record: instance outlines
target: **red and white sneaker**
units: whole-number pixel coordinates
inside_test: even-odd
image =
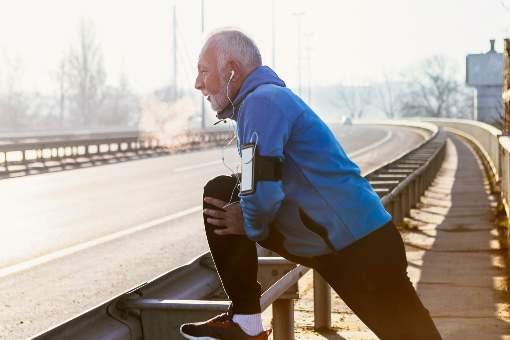
[[[202,340],[267,340],[271,333],[271,329],[262,332],[255,336],[251,336],[245,333],[237,323],[233,322],[230,316],[226,313],[217,316],[209,320],[201,322],[183,324],[180,329],[181,334],[187,339]]]

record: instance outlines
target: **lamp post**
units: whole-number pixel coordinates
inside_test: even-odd
[[[307,94],[308,104],[311,105],[312,97],[311,84],[312,72],[311,67],[312,49],[311,44],[311,40],[313,36],[313,33],[305,33],[306,47],[305,45],[306,57],[307,79]]]
[[[301,97],[302,93],[302,87],[301,66],[301,20],[302,16],[306,13],[302,12],[296,12],[292,14],[297,17],[297,58],[298,64],[297,62],[298,68],[297,72],[298,76],[298,93]]]
[[[204,129],[205,129],[205,100],[204,96],[201,96],[201,128]],[[204,34],[205,30],[205,21],[204,4],[204,0],[201,0],[201,31],[202,35]]]
[[[178,89],[177,68],[178,68],[177,63],[177,22],[176,9],[176,5],[174,5],[173,8],[173,30],[172,28],[173,36],[173,78],[174,76],[173,83],[174,88],[173,91],[173,101],[177,100],[178,96]]]
[[[276,67],[275,54],[275,0],[272,0],[272,66],[274,70]]]

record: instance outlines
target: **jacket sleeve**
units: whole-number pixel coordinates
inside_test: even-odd
[[[291,117],[282,112],[269,96],[263,96],[254,94],[246,99],[244,110],[239,117],[238,126],[241,145],[249,143],[255,143],[259,155],[277,157],[284,161],[284,147],[290,136],[292,125]],[[284,197],[284,193],[281,180],[277,181],[257,181],[255,193],[240,196],[240,202],[243,213],[244,227],[247,237],[255,241],[260,241],[268,237],[270,231],[269,226],[273,221]]]

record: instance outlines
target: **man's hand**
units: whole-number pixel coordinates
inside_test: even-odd
[[[215,198],[209,197],[205,197],[203,201],[223,210],[208,209],[204,209],[204,214],[208,216],[207,221],[209,223],[222,228],[215,229],[215,233],[219,235],[244,235],[245,233],[243,225],[243,216],[239,201],[231,204]]]

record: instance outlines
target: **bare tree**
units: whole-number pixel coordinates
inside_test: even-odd
[[[69,56],[66,55],[61,58],[58,67],[54,74],[54,78],[57,83],[57,94],[58,118],[60,127],[62,128],[64,127],[66,106],[66,101],[69,94],[68,74],[68,70]]]
[[[123,71],[120,73],[118,87],[109,86],[107,87],[104,94],[105,95],[104,104],[102,110],[103,114],[99,118],[98,122],[102,125],[115,126],[137,126],[140,114],[140,104],[138,99],[134,93],[131,90],[126,73]]]
[[[503,8],[505,10],[509,12],[510,12],[510,1],[508,0],[500,0],[500,4]]]
[[[492,120],[486,122],[492,125],[501,130],[503,130],[504,126],[504,105],[503,98],[498,96],[489,96],[490,100],[494,103],[493,110],[494,115]]]
[[[3,90],[0,86],[0,129],[5,130],[17,129],[22,128],[28,124],[29,120],[29,100],[26,94],[21,90],[21,82],[23,75],[23,70],[22,63],[20,58],[10,58],[5,51],[2,56],[3,70]]]
[[[102,52],[99,44],[96,40],[93,26],[91,21],[86,19],[82,19],[78,31],[78,40],[76,45],[71,47],[70,53],[68,59],[68,78],[70,91],[74,105],[73,117],[76,123],[82,126],[91,126],[96,122],[103,103],[106,80],[106,73],[103,65]]]
[[[426,59],[418,70],[403,78],[407,89],[402,94],[402,113],[406,116],[454,117],[464,114],[466,109],[462,95],[462,89],[461,84],[457,79],[457,70],[451,61],[443,56],[435,56]]]
[[[345,86],[341,85],[337,91],[339,100],[339,106],[347,110],[348,113],[351,118],[362,118],[366,114],[366,110],[372,105],[374,91],[372,85],[360,86]]]
[[[381,110],[385,114],[387,118],[392,119],[396,117],[399,113],[400,109],[400,103],[399,99],[400,95],[400,90],[396,81],[392,80],[385,74],[383,82],[374,86],[376,95],[375,106]]]

